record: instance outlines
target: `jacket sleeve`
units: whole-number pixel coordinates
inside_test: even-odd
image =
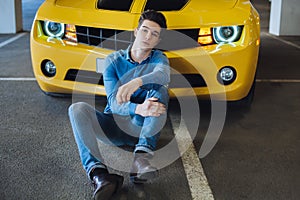
[[[114,114],[125,115],[131,115],[135,113],[136,104],[131,102],[130,101],[125,103],[119,104],[116,99],[116,95],[119,87],[120,85],[120,81],[117,73],[116,68],[114,61],[111,57],[108,56],[105,60],[105,64],[106,68],[103,75],[104,83],[105,88],[107,97],[107,103],[109,107],[111,112]]]
[[[165,54],[161,53],[161,54],[158,58],[154,60],[152,64],[156,65],[155,66],[152,72],[145,75],[141,76],[142,82],[143,80],[143,85],[153,83],[162,85],[166,86],[169,84],[170,80],[170,70],[169,61]]]

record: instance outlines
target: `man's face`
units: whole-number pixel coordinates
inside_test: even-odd
[[[139,28],[135,30],[134,35],[135,33],[136,40],[135,38],[136,47],[142,49],[151,49],[156,46],[159,42],[160,41],[160,37],[161,27],[155,22],[148,20],[144,20],[140,27]]]

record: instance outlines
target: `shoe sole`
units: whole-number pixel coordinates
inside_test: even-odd
[[[115,191],[116,187],[114,184],[110,184],[108,185],[107,185],[100,190],[98,191],[97,192],[94,196],[94,200],[98,200],[109,199],[111,198]]]
[[[141,174],[133,173],[130,174],[130,181],[134,183],[139,184],[146,183],[148,180],[153,179],[157,177],[158,177],[159,173],[157,170],[155,171],[151,171],[144,173]]]

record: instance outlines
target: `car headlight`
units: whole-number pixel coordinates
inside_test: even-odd
[[[77,43],[77,42],[76,26],[75,25],[67,24],[66,25],[66,29],[65,36],[66,40],[71,41],[69,42]]]
[[[59,23],[48,21],[44,21],[44,24],[43,28],[45,32],[46,35],[50,37],[61,38],[62,38],[65,32],[65,25],[63,23]]]
[[[213,28],[213,37],[216,43],[228,43],[235,42],[239,40],[242,32],[243,26],[224,26],[220,27],[217,27]]]
[[[214,41],[213,41],[211,28],[204,27],[206,28],[200,28],[198,38],[198,43],[201,45],[207,45],[214,44]]]

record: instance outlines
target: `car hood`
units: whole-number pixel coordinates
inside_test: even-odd
[[[221,10],[219,9],[224,10],[233,8],[236,4],[238,0],[191,0],[187,2],[185,6],[183,6],[182,10],[188,9],[191,11],[202,11]],[[56,0],[55,3],[58,6],[73,8],[88,9],[94,8],[98,7],[96,6],[99,0],[92,0],[94,1],[88,0],[75,1],[73,0]],[[137,4],[137,7],[140,7],[139,11],[141,11],[144,6],[146,2],[146,0],[141,0],[139,1],[133,1],[133,4]],[[131,9],[130,12],[137,12],[137,10],[135,10]],[[168,8],[168,4],[163,7]],[[135,7],[136,6],[131,6],[131,8]],[[51,1],[55,1],[53,0],[48,0]],[[197,8],[199,9],[194,9]]]
[[[69,0],[46,0],[37,13],[37,20],[48,20],[65,23],[66,24],[74,24],[84,26],[98,27],[112,29],[129,30],[133,30],[136,26],[141,13],[145,7],[146,0],[134,0],[128,12],[122,11],[102,9],[97,9],[98,0],[83,0],[79,1]],[[180,10],[163,12],[168,20],[168,28],[173,29],[181,29],[203,27],[207,27],[220,26],[226,24],[246,24],[250,16],[251,4],[249,0],[189,0]]]
[[[197,11],[195,8],[198,8],[198,11],[201,11],[201,12],[206,11],[223,10],[225,10],[233,8],[236,4],[238,0],[195,0],[194,1],[190,1],[187,5],[186,9],[190,9],[192,11]]]

